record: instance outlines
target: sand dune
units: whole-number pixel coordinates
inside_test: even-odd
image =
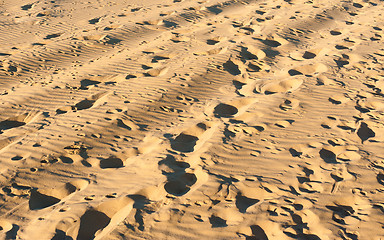
[[[289,0],[267,1],[241,0],[167,0],[163,1],[145,0],[70,0],[3,0],[0,4],[0,165],[0,239],[7,239],[248,239],[373,239],[384,239],[384,187],[384,97],[383,1],[320,1]]]

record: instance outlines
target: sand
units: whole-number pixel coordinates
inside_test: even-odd
[[[375,0],[357,1],[289,0],[266,1],[240,0],[163,0],[88,0],[2,0],[0,7],[0,239],[80,239],[256,239],[260,240],[301,239],[384,239],[384,86],[383,1]]]

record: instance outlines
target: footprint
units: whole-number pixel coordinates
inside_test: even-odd
[[[54,33],[56,34],[51,34],[47,35],[44,39],[49,39],[56,38],[62,35],[62,33]]]
[[[214,45],[218,43],[227,39],[226,37],[218,36],[216,37],[214,37],[207,40],[207,44],[212,45]]]
[[[184,131],[178,135],[175,139],[171,141],[171,145],[172,149],[182,152],[190,152],[194,151],[194,149],[198,141],[206,131],[212,127],[212,123],[208,122],[201,122],[192,127],[185,131]]]
[[[359,129],[358,128],[357,134],[363,143],[370,138],[375,137],[376,134],[375,133],[371,128],[369,128],[367,123],[363,122],[361,122]]]
[[[363,112],[378,111],[384,110],[384,103],[380,101],[377,101],[368,99],[365,101],[358,101],[357,105],[357,109]]]
[[[339,29],[334,29],[330,31],[330,34],[333,36],[337,36],[342,34],[342,31]]]
[[[93,239],[98,240],[102,239],[120,223],[126,218],[132,209],[134,201],[126,195],[122,197],[118,198],[104,202],[97,206],[89,209],[81,216],[80,221],[80,226],[77,237],[78,240],[89,239]]]
[[[237,59],[233,57],[231,57],[227,62],[223,64],[224,69],[234,76],[241,75],[241,74],[246,72],[246,68],[244,63],[240,60]]]
[[[262,40],[263,43],[268,46],[273,47],[278,47],[282,45],[285,45],[289,43],[287,40],[277,35],[270,35],[266,37],[265,40]]]
[[[214,112],[215,116],[220,117],[232,117],[237,114],[241,114],[244,110],[244,108],[249,107],[252,103],[256,102],[256,99],[252,98],[243,98],[235,100],[227,103],[221,103],[217,105],[214,109]]]
[[[139,153],[138,149],[134,148],[132,148],[120,154],[111,156],[100,161],[100,168],[106,169],[107,168],[120,168],[126,166],[128,163],[128,159],[131,157],[137,156],[140,154]]]
[[[324,64],[320,63],[317,63],[313,64],[309,64],[297,67],[289,70],[288,73],[292,76],[298,75],[303,74],[301,75],[311,76],[318,73],[322,73],[327,71],[328,69]]]
[[[162,67],[158,68],[152,69],[146,72],[146,74],[147,76],[156,77],[165,75],[168,71],[170,69],[167,67]]]
[[[291,98],[286,98],[288,99],[285,99],[283,103],[278,106],[283,110],[286,111],[297,108],[298,107],[300,102],[299,101],[299,100]]]
[[[291,125],[294,121],[295,120],[281,120],[283,121],[279,121],[275,123],[275,125],[281,128],[286,128]]]
[[[333,116],[327,116],[327,117],[321,124],[322,127],[325,128],[330,129],[336,127],[340,122],[338,118]]]
[[[252,59],[261,60],[265,58],[266,57],[266,53],[262,50],[252,46],[246,46],[248,47],[244,47],[242,52],[242,56],[246,58],[247,59]]]
[[[286,237],[282,235],[282,231],[280,227],[277,223],[270,221],[259,221],[255,224],[250,226],[252,234],[252,235],[246,238],[248,240],[259,240],[278,239],[283,239]]]
[[[72,218],[73,217],[69,217],[62,219],[56,226],[55,233],[54,237],[50,240],[56,240],[71,239],[75,239],[79,228],[79,223],[78,219]]]
[[[83,190],[89,183],[87,180],[79,179],[73,181],[69,182],[58,188],[50,189],[44,189],[40,190],[40,189],[32,191],[29,202],[29,208],[32,210],[42,209],[53,205],[60,202],[61,200],[75,192]]]
[[[157,148],[157,147],[161,142],[162,141],[158,138],[149,136],[146,136],[143,140],[138,146],[138,147],[131,148],[120,153],[111,156],[107,158],[100,161],[100,168],[119,168],[124,167],[133,162],[134,158],[143,154],[146,154]]]
[[[337,105],[345,103],[349,101],[350,100],[346,95],[340,94],[339,95],[335,95],[330,97],[329,98],[328,100],[332,103]]]
[[[266,94],[267,95],[271,94],[280,93],[291,92],[297,89],[302,85],[303,81],[302,79],[296,78],[290,78],[288,79],[279,81],[275,81],[264,83],[259,84],[255,89],[257,92]]]
[[[8,221],[4,219],[0,219],[0,234],[2,233],[6,233],[10,231],[13,227],[13,224],[12,224]]]
[[[170,179],[168,181],[164,186],[164,188],[166,192],[175,196],[182,196],[188,193],[193,191],[199,187],[208,180],[208,174],[201,169],[197,169],[190,172],[184,172],[181,174],[177,174]]]
[[[225,53],[228,49],[227,47],[217,47],[219,48],[214,48],[207,51],[199,52],[194,53],[194,55],[201,56],[212,55],[221,54]]]
[[[4,130],[6,130],[18,127],[25,125],[30,122],[36,117],[40,114],[37,112],[28,112],[30,113],[25,113],[18,115],[19,116],[9,118],[0,122],[0,132]]]
[[[99,103],[110,93],[106,92],[100,92],[92,96],[77,103],[74,107],[75,110],[83,110],[88,109],[94,106],[95,106],[95,104]]]
[[[171,38],[172,41],[177,43],[182,42],[186,42],[190,40],[190,38],[186,36],[182,35],[179,35],[178,33],[178,35]]]

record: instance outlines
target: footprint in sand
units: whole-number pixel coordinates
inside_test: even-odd
[[[13,227],[13,224],[8,221],[4,219],[0,219],[0,234],[2,233],[6,233],[10,231]]]
[[[225,53],[228,49],[227,47],[216,47],[218,48],[214,48],[206,51],[201,52],[197,52],[193,54],[199,56],[203,56],[212,55],[221,54]]]
[[[207,40],[207,44],[212,45],[214,45],[222,41],[224,41],[228,38],[225,37],[219,36],[215,37],[214,37]]]
[[[292,123],[296,121],[292,120],[281,120],[283,121],[279,121],[275,123],[275,125],[281,128],[286,128],[291,125],[292,125]]]
[[[208,174],[201,169],[196,169],[194,170],[187,170],[191,172],[181,172],[178,174],[176,174],[169,178],[167,183],[164,185],[164,189],[170,194],[174,195],[175,196],[182,196],[188,193],[189,192],[191,192],[199,187],[208,180]]]
[[[257,93],[262,93],[267,95],[271,94],[280,93],[291,92],[297,89],[302,85],[303,81],[302,79],[298,78],[290,78],[283,80],[279,81],[275,81],[265,82],[260,84],[256,86],[255,91],[259,92]]]
[[[282,233],[281,227],[277,223],[270,221],[259,221],[255,224],[250,226],[251,232],[252,234],[245,239],[250,240],[255,240],[280,239],[284,239],[285,237]]]
[[[135,157],[137,157],[141,155],[146,154],[157,148],[158,145],[160,144],[161,140],[155,137],[148,136],[144,138],[144,140],[136,147],[134,147],[129,149],[113,155],[101,160],[99,166],[104,169],[109,168],[119,168],[124,167],[130,164],[134,161]]]
[[[230,73],[231,74],[235,76],[240,75],[246,72],[246,67],[244,63],[240,60],[234,57],[231,57],[228,61],[223,64],[224,69]]]
[[[289,75],[293,76],[298,75],[312,76],[315,74],[326,72],[328,69],[324,64],[320,63],[316,63],[314,64],[310,64],[304,65],[291,69],[288,71]]]
[[[120,223],[126,218],[131,211],[133,207],[134,202],[131,198],[127,196],[122,197],[118,198],[104,202],[95,207],[89,208],[80,218],[80,225],[76,239],[80,240],[87,239],[93,239],[98,240],[102,239]]]
[[[18,127],[25,125],[30,122],[36,117],[40,114],[37,112],[28,112],[30,113],[25,113],[18,115],[19,116],[9,118],[0,122],[0,132],[10,129]]]
[[[45,208],[53,205],[58,203],[70,195],[76,192],[84,189],[89,183],[87,180],[79,179],[67,183],[62,186],[58,188],[48,189],[41,189],[33,190],[30,197],[29,204],[29,208],[32,210],[36,210]]]
[[[101,101],[106,98],[107,94],[108,95],[110,94],[107,92],[100,92],[85,99],[79,102],[73,106],[74,111],[79,110],[83,110],[88,109],[99,104],[100,104]]]
[[[288,44],[289,42],[285,39],[284,38],[277,35],[269,35],[263,40],[261,41],[266,45],[272,47],[277,47]]]
[[[155,77],[162,76],[164,75],[168,72],[169,68],[167,67],[158,67],[160,68],[155,68],[150,70],[145,73],[146,76]]]
[[[194,151],[198,141],[200,140],[205,132],[213,127],[213,124],[210,122],[201,122],[181,133],[173,140],[171,140],[171,145],[172,149],[182,152],[190,152]]]
[[[369,127],[367,123],[363,122],[361,122],[360,125],[359,130],[358,128],[357,134],[363,143],[370,138],[375,137],[376,135],[374,131],[370,128]]]
[[[265,58],[266,57],[266,53],[262,50],[258,48],[251,46],[247,46],[242,48],[242,52],[241,53],[242,57],[248,60],[252,59],[261,60]]]
[[[279,108],[285,111],[286,111],[297,108],[299,105],[300,101],[296,99],[292,98],[289,98],[285,99],[283,103],[279,105]]]
[[[257,101],[255,98],[240,98],[242,99],[237,99],[227,103],[221,103],[217,105],[214,109],[214,113],[216,117],[232,117],[239,114],[243,113],[246,109],[248,107],[252,104]]]
[[[341,94],[337,94],[339,95],[330,96],[328,100],[332,103],[337,105],[345,103],[349,101],[350,99],[347,95]]]
[[[79,219],[77,218],[68,217],[63,219],[56,225],[55,233],[54,237],[51,240],[73,239],[75,239],[79,226]]]

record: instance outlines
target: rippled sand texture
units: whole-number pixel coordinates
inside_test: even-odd
[[[312,239],[351,239],[374,240],[384,239],[384,84],[383,1],[272,0],[268,1],[238,0],[139,0],[2,0],[0,7],[0,239],[82,240],[95,239],[245,239],[249,240]]]

